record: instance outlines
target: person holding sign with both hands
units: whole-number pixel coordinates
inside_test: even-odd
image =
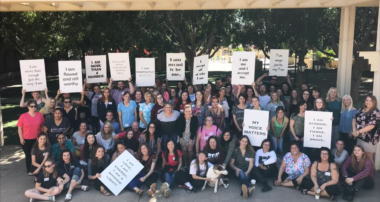
[[[111,91],[112,96],[115,101],[117,105],[123,101],[124,94],[127,92],[131,93],[129,94],[134,94],[135,90],[135,88],[132,82],[132,78],[129,78],[128,81],[129,88],[126,88],[123,81],[117,81],[117,88],[113,88],[113,80],[111,77],[110,79],[106,81],[109,81],[108,87]]]
[[[36,91],[35,91],[31,93],[33,98],[34,101],[35,99],[37,112],[39,111],[45,106],[46,100],[45,98],[41,98],[40,96],[40,92]],[[20,107],[23,108],[28,106],[27,103],[28,102],[24,102],[26,89],[22,89],[22,97],[20,103]],[[47,98],[49,98],[48,95],[48,90],[46,87],[44,90],[46,99]]]

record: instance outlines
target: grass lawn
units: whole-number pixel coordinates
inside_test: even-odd
[[[7,104],[1,106],[2,113],[3,117],[3,126],[4,140],[5,144],[10,145],[19,144],[18,132],[17,127],[17,121],[20,115],[28,110],[26,109],[28,108],[20,108],[18,104]]]

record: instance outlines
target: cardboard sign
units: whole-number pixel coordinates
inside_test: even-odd
[[[288,66],[289,50],[287,49],[271,49],[270,54],[270,62],[269,75],[272,76],[287,76],[288,72]]]
[[[108,53],[111,78],[115,81],[121,81],[128,80],[130,77],[131,79],[130,63],[129,58],[129,53]]]
[[[185,76],[185,54],[183,53],[167,53],[166,57],[167,73],[167,78],[168,80],[179,81],[183,81]]]
[[[135,58],[136,66],[135,70],[136,72],[136,86],[141,87],[154,86],[155,84],[155,59],[153,58]]]
[[[310,111],[306,111],[305,113],[304,132],[304,147],[317,148],[325,147],[329,148],[331,147],[332,125],[332,120],[333,114],[332,112]]]
[[[39,91],[43,91],[46,87],[47,89],[45,68],[44,59],[36,59],[32,60],[20,60],[20,70],[22,82],[22,88],[26,90],[26,92]]]
[[[193,77],[193,83],[194,85],[199,84],[207,84],[208,82],[208,55],[205,55],[197,57],[194,58]]]
[[[256,58],[256,53],[254,52],[233,52],[232,74],[232,84],[241,85],[251,85],[254,81],[255,68]]]
[[[267,139],[268,131],[267,131],[269,116],[269,111],[259,110],[245,109],[244,112],[244,122],[243,135],[247,135],[248,136],[252,146],[261,146],[262,141],[266,139]]]
[[[82,92],[83,88],[82,73],[82,65],[81,61],[58,61],[59,75],[59,88],[62,94],[63,93],[71,93]]]
[[[102,55],[98,56],[86,56],[85,59],[86,71],[86,75],[87,83],[105,83],[107,78],[107,74],[106,55]]]
[[[101,173],[101,177],[99,179],[113,194],[117,196],[129,183],[143,168],[143,165],[132,156],[128,151],[125,151],[120,155]]]

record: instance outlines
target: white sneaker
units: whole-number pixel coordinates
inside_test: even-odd
[[[163,193],[164,192],[169,188],[169,184],[166,182],[165,182],[161,185],[160,189]]]

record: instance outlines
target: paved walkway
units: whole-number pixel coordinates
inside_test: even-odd
[[[24,191],[34,187],[33,178],[26,175],[25,169],[24,154],[19,146],[6,146],[0,149],[0,202],[25,202],[30,201],[24,195]],[[240,201],[244,200],[240,195],[239,184],[236,179],[232,179],[230,185],[227,189],[219,188],[218,193],[214,194],[213,189],[209,187],[205,190],[189,194],[182,189],[178,188],[173,188],[171,198],[157,198],[157,201],[178,202],[203,201],[216,202],[221,202]],[[281,187],[273,187],[272,191],[265,193],[260,192],[261,186],[257,184],[257,188],[252,196],[248,200],[267,202],[292,201],[292,202],[315,201],[313,197],[303,195],[294,189]],[[77,190],[73,191],[73,202],[80,201],[103,202],[101,201],[114,202],[118,201],[121,202],[149,202],[152,198],[148,197],[146,193],[140,198],[134,193],[128,191],[124,191],[118,196],[112,196],[106,197],[92,187],[87,193]],[[375,188],[369,191],[364,190],[359,193],[355,201],[378,202],[380,199],[380,181],[379,174],[377,171],[376,176]],[[63,201],[65,193],[61,193],[56,199],[56,201]],[[327,199],[321,199],[321,201],[330,201]],[[343,201],[339,196],[338,201]],[[157,183],[161,186],[161,181]],[[154,202],[155,200],[150,201]]]

